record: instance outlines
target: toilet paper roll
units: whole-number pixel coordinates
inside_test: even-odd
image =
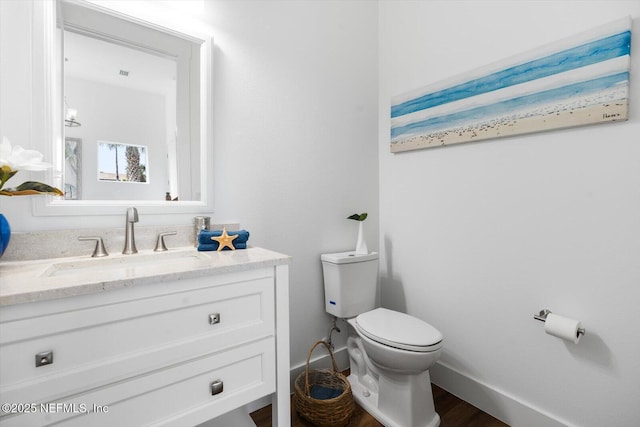
[[[553,336],[572,342],[576,344],[579,342],[581,335],[578,331],[582,327],[580,321],[551,313],[547,315],[544,328],[546,333]]]

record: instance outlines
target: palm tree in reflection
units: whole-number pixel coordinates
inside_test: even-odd
[[[111,150],[115,150],[115,165],[116,181],[120,181],[119,173],[118,156],[118,148],[119,144],[115,144],[111,143],[107,144],[109,149]]]
[[[144,182],[143,177],[143,172],[141,168],[140,161],[140,152],[137,146],[127,146],[125,150],[126,157],[127,161],[127,166],[126,168],[128,181],[135,182]]]

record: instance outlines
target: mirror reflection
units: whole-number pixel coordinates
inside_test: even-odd
[[[149,182],[148,173],[147,147],[113,142],[98,141],[98,181],[105,181],[131,183],[142,183],[146,184]]]
[[[83,157],[81,152],[82,146],[82,139],[67,137],[65,140],[65,145],[64,156],[65,160],[64,169],[64,196],[66,200],[81,200],[81,164],[79,160]]]
[[[60,10],[61,58],[63,74],[64,174],[64,186],[69,200],[200,200],[200,129],[199,44],[185,38],[76,4],[63,2]]]

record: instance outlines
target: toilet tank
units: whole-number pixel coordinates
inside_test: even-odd
[[[374,252],[366,255],[357,255],[352,251],[321,255],[323,270],[325,297],[325,308],[328,313],[339,318],[349,318],[376,308],[378,265],[378,254]]]

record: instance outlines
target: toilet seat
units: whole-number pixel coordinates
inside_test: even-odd
[[[358,315],[355,320],[355,324],[357,331],[370,339],[384,345],[405,350],[417,352],[430,352],[438,350],[442,346],[443,335],[436,328],[417,318],[407,314],[383,308],[378,308]]]

